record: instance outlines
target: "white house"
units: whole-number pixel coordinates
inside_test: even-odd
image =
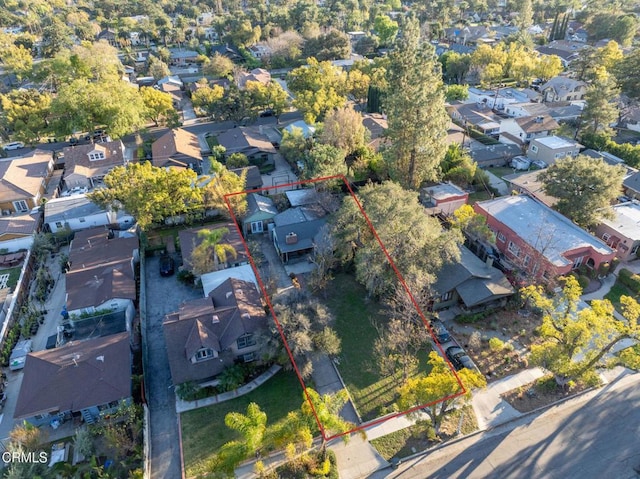
[[[135,219],[123,210],[117,212],[113,211],[108,211],[100,207],[88,199],[85,194],[71,196],[53,199],[45,203],[45,222],[52,233],[54,233],[67,228],[73,231],[78,231],[99,226],[117,225],[121,227],[131,226],[135,223]]]

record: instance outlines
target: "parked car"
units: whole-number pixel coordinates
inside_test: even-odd
[[[536,159],[531,161],[531,165],[535,166],[540,169],[544,169],[548,167],[548,164],[544,161],[540,159]]]
[[[270,117],[275,116],[275,111],[272,109],[267,109],[259,114],[260,117]]]
[[[452,339],[449,333],[443,324],[438,322],[431,322],[431,326],[436,337],[436,338],[440,344],[448,343]]]
[[[3,146],[4,150],[14,150],[21,149],[25,147],[25,143],[17,141],[16,142],[12,142],[8,143]]]
[[[163,255],[160,259],[160,275],[165,277],[170,276],[174,274],[174,269],[175,265],[174,261],[172,257],[168,255]]]
[[[445,354],[456,370],[460,370],[464,368],[475,370],[476,369],[475,365],[471,359],[466,353],[463,349],[457,346],[450,346],[445,352]]]
[[[103,129],[97,129],[99,130],[94,130],[92,133],[85,136],[85,140],[89,140],[94,139],[92,140],[100,139],[105,136],[106,136],[107,132]]]
[[[22,340],[17,343],[12,352],[10,357],[9,364],[9,368],[13,371],[18,370],[24,368],[25,361],[27,356],[32,350],[32,340]]]

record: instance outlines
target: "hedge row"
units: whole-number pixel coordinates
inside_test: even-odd
[[[628,287],[634,294],[640,294],[640,275],[634,273],[627,269],[622,268],[619,272],[618,277],[621,283]]]

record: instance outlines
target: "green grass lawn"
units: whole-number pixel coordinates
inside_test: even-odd
[[[492,199],[491,193],[490,193],[483,189],[469,194],[468,204],[472,205],[477,202]]]
[[[17,284],[22,268],[22,264],[20,266],[12,268],[4,269],[0,270],[0,274],[9,274],[9,277],[7,281],[7,287],[13,289],[14,289]]]
[[[510,167],[492,167],[485,169],[488,171],[492,173],[498,177],[502,179],[505,176],[509,175],[514,174],[514,169]]]
[[[352,275],[340,274],[332,280],[327,292],[327,304],[336,317],[334,327],[342,341],[339,370],[362,418],[367,421],[387,412],[384,408],[391,406],[395,400],[397,388],[401,385],[401,375],[397,374],[389,377],[381,377],[376,369],[373,353],[373,346],[378,334],[371,321],[385,323],[387,319],[382,310],[382,306],[376,301],[366,299],[367,293],[364,287],[356,281]],[[420,353],[420,370],[425,371],[428,352]]]
[[[182,430],[182,437],[186,475],[189,477],[204,472],[208,461],[218,450],[222,445],[232,440],[239,439],[239,435],[224,424],[224,419],[227,413],[234,411],[244,413],[251,402],[256,402],[267,415],[267,425],[273,425],[285,418],[290,411],[299,409],[303,401],[302,390],[296,375],[291,371],[280,371],[272,378],[252,392],[236,399],[190,411],[181,414]]]
[[[621,296],[629,296],[639,301],[640,298],[631,291],[628,287],[621,283],[617,278],[615,283],[611,289],[604,297],[604,299],[608,299],[613,305],[617,311],[621,312],[621,305],[620,300]]]

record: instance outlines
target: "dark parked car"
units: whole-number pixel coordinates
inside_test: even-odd
[[[448,343],[452,339],[449,333],[442,323],[433,322],[431,325],[436,338],[440,344]]]
[[[270,117],[275,116],[275,111],[271,109],[267,109],[259,114],[260,117]]]
[[[445,352],[447,357],[457,371],[465,368],[473,370],[476,369],[474,364],[470,357],[466,353],[463,349],[457,346],[450,346]]]
[[[168,255],[163,255],[160,259],[160,276],[170,276],[174,274],[174,267],[175,263],[172,257]]]

